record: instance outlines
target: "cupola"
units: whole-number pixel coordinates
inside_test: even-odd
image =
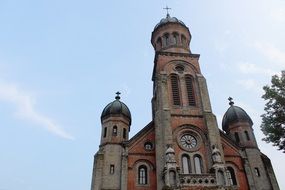
[[[117,96],[116,96],[114,101],[108,104],[103,110],[101,116],[101,123],[103,123],[103,119],[104,120],[110,117],[120,117],[120,116],[125,118],[129,121],[129,125],[131,125],[131,114],[129,108],[121,101],[120,100],[120,94],[121,93],[117,92]]]
[[[191,39],[191,35],[189,30],[187,26],[180,20],[175,17],[171,17],[169,13],[167,13],[166,17],[161,19],[159,23],[154,27],[154,31],[152,33],[151,42],[156,52],[157,51],[165,52],[184,53],[190,53],[190,49],[189,47]]]
[[[232,124],[239,122],[248,122],[252,127],[253,123],[249,115],[241,108],[237,106],[235,106],[233,100],[232,102],[232,98],[229,98],[230,102],[229,104],[230,106],[226,112],[223,117],[222,124],[222,126],[223,130],[227,132],[229,130],[229,126]]]
[[[223,117],[222,123],[222,127],[223,129],[231,139],[235,141],[239,146],[244,147],[257,147],[256,139],[255,138],[252,127],[253,123],[250,117],[246,112],[246,111],[239,107],[234,105],[233,99],[230,97],[229,99],[230,103],[229,101],[230,106],[226,112]]]
[[[101,145],[107,144],[110,143],[121,143],[124,141],[128,140],[131,122],[131,114],[129,109],[124,103],[120,101],[120,94],[119,92],[115,93],[117,94],[114,101],[108,104],[104,109],[101,115],[102,130],[101,137]]]

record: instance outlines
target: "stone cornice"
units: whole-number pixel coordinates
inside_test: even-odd
[[[155,51],[155,62],[157,58],[157,56],[161,55],[168,56],[172,56],[183,57],[198,58],[199,60],[200,54],[183,53],[172,52],[157,51],[156,53]]]

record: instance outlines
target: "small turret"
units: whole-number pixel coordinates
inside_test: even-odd
[[[104,109],[101,115],[102,130],[101,141],[101,146],[102,144],[111,143],[120,143],[124,141],[128,140],[128,134],[130,130],[131,120],[131,114],[129,109],[124,103],[120,101],[120,94],[118,91],[114,101],[108,104]]]
[[[98,152],[95,154],[91,190],[112,189],[126,189],[126,181],[127,181],[125,172],[127,169],[127,163],[126,150],[123,142],[128,140],[129,136],[128,134],[130,129],[131,121],[131,114],[128,108],[124,103],[120,101],[120,94],[118,91],[114,101],[108,104],[104,109],[101,115],[101,120],[102,128],[100,148]]]
[[[252,127],[253,123],[250,117],[243,109],[239,107],[234,105],[233,99],[230,96],[229,100],[229,104],[230,106],[226,112],[223,117],[222,123],[222,127],[225,132],[238,144],[242,147],[257,147],[257,145],[253,131]]]

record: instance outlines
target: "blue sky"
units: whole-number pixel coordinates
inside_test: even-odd
[[[201,54],[200,63],[202,72],[207,80],[212,106],[219,123],[228,106],[227,97],[232,96],[236,104],[245,109],[254,121],[254,129],[261,151],[270,156],[281,189],[285,189],[284,172],[284,155],[274,147],[261,141],[262,135],[259,128],[264,102],[261,98],[263,85],[270,83],[271,75],[281,71],[285,65],[285,0],[252,0],[230,1],[226,0],[206,1],[178,0],[137,1],[125,0],[121,1],[29,0],[25,1],[15,0],[0,0],[0,7],[0,151],[0,190],[60,190],[64,189],[75,190],[90,189],[93,156],[98,149],[101,130],[100,115],[105,105],[114,100],[116,90],[122,91],[121,100],[127,104],[131,111],[133,119],[130,135],[132,136],[141,129],[151,120],[152,74],[154,52],[150,42],[151,33],[154,27],[166,13],[162,8],[167,5],[172,8],[170,14],[182,20],[189,28],[192,34],[191,49],[193,53]]]

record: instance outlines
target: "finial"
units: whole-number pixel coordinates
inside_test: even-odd
[[[228,98],[229,102],[229,105],[232,106],[234,104],[233,99],[234,98],[230,97]]]
[[[170,18],[169,11],[171,8],[170,9],[167,5],[165,8],[162,9],[165,9],[167,12],[167,17],[166,15],[167,19],[169,16]]]
[[[121,99],[120,98],[120,95],[121,93],[119,91],[115,93],[117,94],[115,98],[117,100]]]

